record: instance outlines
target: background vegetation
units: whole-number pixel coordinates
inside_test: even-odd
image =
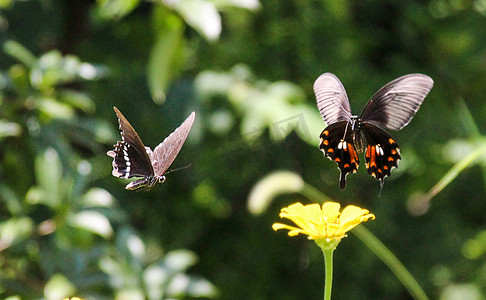
[[[324,273],[320,249],[303,238],[289,238],[271,229],[281,207],[297,201],[309,202],[302,194],[291,193],[285,176],[260,186],[252,211],[247,207],[251,188],[271,172],[284,170],[298,173],[304,181],[338,202],[363,206],[378,217],[365,226],[387,245],[415,277],[431,299],[484,299],[486,295],[486,248],[485,153],[486,4],[484,0],[376,1],[246,0],[111,0],[87,1],[35,0],[0,0],[0,298],[23,299],[56,299],[75,295],[88,299],[145,299],[206,297],[221,299],[321,299]],[[401,146],[403,159],[379,194],[379,183],[367,175],[362,165],[357,175],[349,176],[346,191],[338,190],[339,170],[317,149],[319,132],[326,126],[316,110],[312,84],[323,71],[337,74],[346,88],[356,115],[376,89],[402,74],[421,72],[433,77],[435,85],[415,118],[404,130],[392,133]],[[197,111],[195,125],[173,168],[191,166],[168,175],[168,182],[142,194],[124,190],[125,181],[111,176],[111,159],[105,154],[119,138],[113,105],[122,111],[148,146],[155,147],[193,111]],[[340,244],[335,254],[334,299],[410,299],[410,295],[388,268],[352,234]]]

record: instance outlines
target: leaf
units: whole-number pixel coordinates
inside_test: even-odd
[[[114,199],[112,195],[107,191],[103,189],[99,188],[92,188],[83,196],[81,201],[85,206],[100,207],[109,207],[113,206],[114,202]]]
[[[62,168],[60,159],[56,151],[52,148],[48,148],[42,153],[36,157],[35,166],[36,177],[39,189],[38,190],[40,197],[39,203],[40,201],[53,208],[59,207],[61,200],[61,190]]]
[[[34,230],[34,226],[33,222],[30,218],[26,217],[21,217],[19,218],[11,218],[4,222],[0,223],[0,251],[8,247],[13,244],[17,243],[23,240],[28,238]]]
[[[60,274],[53,274],[47,283],[44,288],[44,295],[47,300],[55,300],[62,299],[70,295],[76,291],[75,287],[67,278]]]
[[[20,135],[22,131],[22,127],[18,124],[13,122],[9,122],[5,120],[1,119],[0,120],[0,139],[4,137],[11,136],[16,136]]]
[[[148,71],[148,80],[149,88],[153,99],[157,104],[162,104],[165,100],[166,91],[170,83],[180,70],[182,61],[182,55],[184,50],[183,25],[180,19],[173,15],[167,14],[163,16],[158,16],[165,18],[163,25],[162,23],[163,28],[158,28],[156,41],[151,52],[147,69]]]
[[[178,12],[188,24],[209,40],[214,40],[218,39],[222,28],[221,21],[221,17],[214,3],[206,0],[165,0],[164,2],[171,8]]]
[[[110,223],[106,217],[100,213],[95,211],[83,211],[78,213],[71,217],[68,221],[71,226],[83,229],[99,235],[105,238],[110,238],[113,234],[113,230]]]
[[[212,0],[212,1],[216,6],[218,8],[232,7],[236,7],[245,9],[254,10],[258,9],[261,6],[259,1],[257,0]]]
[[[103,0],[97,2],[100,3],[97,8],[97,12],[100,17],[104,19],[119,19],[123,17],[128,14],[136,8],[140,1],[141,0]]]
[[[3,47],[4,52],[9,55],[13,57],[24,64],[26,66],[30,68],[34,65],[37,59],[36,58],[30,51],[19,43],[15,42],[16,41],[8,40],[10,41],[6,41]]]

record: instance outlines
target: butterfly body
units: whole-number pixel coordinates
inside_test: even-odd
[[[108,151],[107,155],[113,158],[113,168],[112,175],[121,178],[142,177],[129,183],[125,189],[132,190],[143,188],[152,188],[155,184],[165,182],[166,178],[164,174],[175,159],[182,147],[189,133],[195,118],[194,112],[172,133],[152,151],[152,149],[144,145],[140,138],[128,121],[116,107],[113,107],[118,117],[120,130],[121,130],[122,141],[118,141],[113,150]]]
[[[400,151],[398,144],[384,129],[398,130],[406,126],[413,117],[433,85],[432,78],[422,74],[409,74],[396,79],[383,87],[370,99],[360,116],[352,115],[349,102],[344,87],[336,76],[330,73],[324,73],[315,81],[314,88],[318,108],[324,120],[328,125],[321,133],[319,147],[329,159],[336,162],[341,173],[340,178],[340,188],[345,189],[347,175],[356,173],[359,166],[359,153],[365,152],[365,164],[368,174],[380,181],[380,185],[383,186],[384,178],[390,175],[393,168],[398,167],[398,163],[401,158]]]

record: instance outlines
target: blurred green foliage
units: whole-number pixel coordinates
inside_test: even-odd
[[[305,183],[344,205],[355,204],[370,210],[378,218],[367,227],[397,256],[432,299],[482,299],[486,298],[485,230],[486,218],[485,98],[486,58],[486,3],[482,0],[383,1],[167,0],[37,1],[0,0],[0,161],[0,298],[17,297],[24,299],[58,299],[69,296],[97,299],[219,298],[224,299],[320,299],[324,274],[321,252],[304,239],[289,239],[271,229],[281,207],[295,201],[308,201],[302,194],[295,194],[291,172],[298,173]],[[344,83],[355,114],[378,88],[402,74],[421,72],[433,77],[435,85],[414,119],[403,131],[392,133],[400,145],[403,158],[399,167],[387,180],[379,199],[379,184],[362,169],[349,177],[346,191],[339,191],[337,167],[317,150],[319,132],[325,127],[316,108],[311,85],[322,72],[334,72]],[[111,160],[105,154],[120,137],[112,108],[115,104],[125,115],[148,146],[154,147],[176,128],[190,111],[196,110],[196,124],[172,168],[191,167],[169,174],[167,182],[146,193],[125,192],[123,180],[111,177]],[[407,299],[411,297],[390,270],[356,238],[350,237],[336,251],[333,296],[337,299]]]

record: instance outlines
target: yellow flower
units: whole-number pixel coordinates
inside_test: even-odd
[[[340,204],[335,202],[325,202],[322,207],[318,204],[304,205],[300,203],[296,203],[281,209],[280,217],[289,219],[295,223],[297,227],[279,223],[274,223],[272,227],[274,230],[285,229],[289,229],[288,236],[295,236],[299,234],[307,234],[309,239],[317,240],[323,240],[327,242],[334,240],[339,240],[347,235],[345,233],[363,222],[376,217],[367,210],[353,205],[346,206],[340,213]]]

